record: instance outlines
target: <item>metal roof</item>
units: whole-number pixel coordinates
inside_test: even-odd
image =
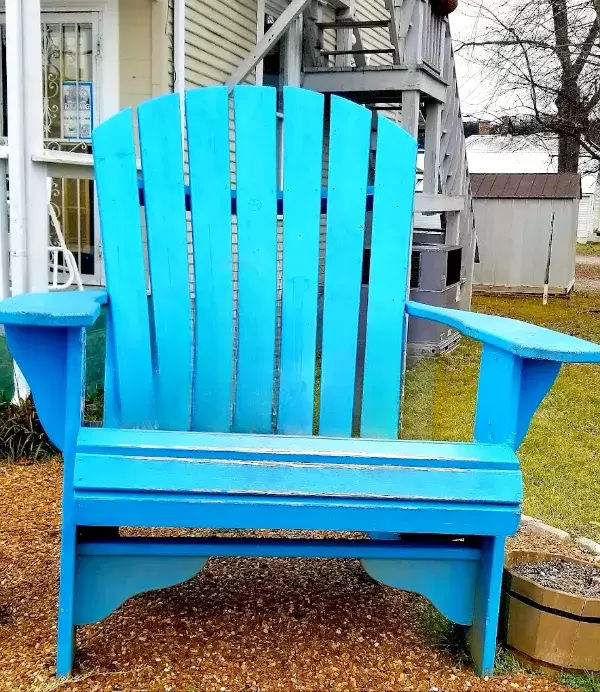
[[[501,198],[558,199],[581,198],[580,175],[575,173],[474,173],[470,175],[472,194],[474,198]]]

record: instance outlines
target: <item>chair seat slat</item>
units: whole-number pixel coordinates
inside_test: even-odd
[[[327,463],[327,458],[310,464],[285,461],[238,459],[232,453],[228,459],[188,459],[132,457],[119,457],[79,453],[76,458],[74,477],[75,489],[120,492],[136,491],[140,477],[144,477],[144,490],[150,492],[207,495],[303,496],[309,498],[341,497],[371,499],[518,504],[521,499],[521,470],[455,469],[450,464],[445,468],[433,468],[403,465],[401,459],[374,465],[366,458],[362,464]]]

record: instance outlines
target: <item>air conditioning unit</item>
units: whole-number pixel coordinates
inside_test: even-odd
[[[410,294],[411,300],[437,306],[460,309],[461,288],[463,283],[462,266],[462,247],[458,245],[438,244],[413,244],[411,263]],[[431,355],[452,349],[459,343],[460,335],[456,331],[445,326],[427,320],[411,317],[409,321],[408,340],[408,355]]]

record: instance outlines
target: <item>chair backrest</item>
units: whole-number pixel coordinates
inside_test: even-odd
[[[226,86],[192,89],[185,94],[187,164],[183,156],[179,96],[172,94],[145,102],[137,108],[141,182],[136,164],[136,140],[131,110],[124,110],[94,129],[93,144],[106,277],[110,303],[108,324],[105,425],[185,430],[312,434],[314,410],[320,435],[350,436],[356,390],[362,390],[360,433],[365,436],[394,438],[397,434],[406,329],[405,306],[407,294],[417,142],[390,119],[378,117],[373,190],[368,185],[372,117],[368,109],[338,97],[330,98],[327,157],[324,163],[324,96],[292,86],[284,88],[281,138],[274,88],[242,86],[233,89],[233,138],[230,134],[230,98]],[[358,333],[368,192],[373,195],[365,353],[361,387],[355,387]],[[325,215],[324,297],[319,308],[320,245]],[[327,190],[322,190],[322,171],[326,170]],[[284,183],[278,192],[279,169]]]

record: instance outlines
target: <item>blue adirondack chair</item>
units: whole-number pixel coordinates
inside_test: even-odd
[[[108,291],[16,296],[0,303],[0,317],[11,352],[29,381],[43,426],[64,455],[64,477],[57,658],[58,675],[72,671],[76,626],[101,620],[135,593],[172,585],[195,575],[211,555],[359,557],[367,573],[382,583],[424,594],[451,620],[469,627],[474,668],[482,675],[493,670],[505,538],[517,531],[523,482],[516,453],[536,409],[565,362],[600,362],[600,346],[512,320],[407,302],[416,148],[416,141],[386,117],[378,117],[374,186],[367,187],[372,114],[367,109],[336,96],[330,100],[327,191],[322,194],[324,96],[295,87],[283,90],[282,192],[278,193],[278,151],[275,90],[241,85],[234,90],[235,181],[232,187],[228,92],[224,86],[191,90],[185,96],[190,187],[185,185],[178,95],[166,95],[137,108],[142,175],[138,180],[132,112],[125,110],[95,128],[93,144]],[[473,442],[452,443],[397,440],[407,316],[438,321],[484,342]],[[354,540],[120,538],[117,526],[357,531],[371,536]],[[94,323],[104,303],[108,309],[104,426],[82,425],[86,328]],[[360,438],[351,437],[366,206],[373,209],[365,357],[360,410]],[[327,216],[322,330],[318,304],[320,220]],[[151,293],[148,297],[140,207],[144,206]],[[193,254],[190,263],[186,206],[192,210]],[[278,214],[282,214],[281,255],[278,261]],[[312,436],[315,393],[319,436]]]

